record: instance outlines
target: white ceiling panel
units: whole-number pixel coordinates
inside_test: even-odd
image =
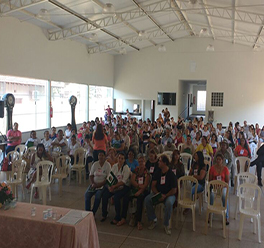
[[[120,54],[121,47],[126,47],[126,52],[137,51],[144,48],[167,42],[187,36],[191,39],[199,36],[201,28],[207,28],[209,32],[209,37],[246,45],[254,48],[256,44],[264,48],[264,31],[262,31],[264,20],[264,0],[198,0],[196,5],[189,4],[189,0],[70,0],[24,0],[22,1],[0,1],[0,14],[3,19],[6,15],[18,19],[22,22],[29,22],[47,31],[47,39],[53,41],[70,39],[87,45],[89,53],[106,52],[113,54]],[[103,13],[103,9],[106,3],[111,3],[114,7],[116,11],[109,13]],[[148,39],[139,41],[138,32],[144,30]],[[46,11],[48,18],[44,18],[38,14],[42,8]],[[93,33],[97,36],[97,42],[91,42],[94,38]]]

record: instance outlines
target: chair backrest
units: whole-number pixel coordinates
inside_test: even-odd
[[[211,156],[206,154],[202,154],[204,155],[204,164],[207,165],[207,170],[208,172],[211,167],[212,161],[212,160]]]
[[[12,151],[8,153],[6,157],[8,158],[8,161],[12,162],[12,163],[17,160],[18,160],[19,156],[19,153],[16,151]]]
[[[14,179],[14,176],[16,172],[16,179],[18,180],[22,180],[23,176],[23,173],[27,163],[26,162],[25,160],[19,159],[20,160],[15,160],[12,165],[12,171],[10,176],[10,180]]]
[[[27,148],[27,151],[30,153],[34,153],[37,149],[37,147],[36,146],[32,146],[32,147]]]
[[[181,160],[184,166],[185,170],[185,174],[189,174],[187,173],[189,172],[192,161],[192,155],[188,153],[180,153]]]
[[[240,157],[236,157],[235,162],[235,175],[237,175],[237,161],[239,161],[240,168],[240,172],[245,172],[246,165],[247,167],[247,172],[249,171],[250,163],[250,159],[248,157],[244,157],[238,156]]]
[[[46,161],[42,161],[38,162],[36,166],[37,172],[36,182],[39,183],[50,183],[51,181],[52,173],[54,164],[53,163],[53,162],[45,160]]]
[[[71,159],[69,156],[65,155],[61,156],[60,156],[56,159],[56,163],[55,174],[67,174],[67,169],[71,168],[70,167]]]
[[[168,156],[168,157],[170,160],[171,162],[173,152],[171,151],[165,151],[161,154],[165,154],[164,155]]]
[[[62,153],[61,152],[61,147],[59,146],[54,146],[52,150],[52,152]]]
[[[229,192],[229,188],[228,184],[222,181],[218,180],[211,180],[213,181],[209,181],[208,186],[208,207],[213,206],[213,207],[217,207],[219,210],[223,210],[227,208],[227,201]],[[225,205],[224,207],[222,201],[223,195],[225,198]],[[214,204],[211,204],[212,203]]]
[[[0,158],[2,155],[2,150],[0,148]]]
[[[86,152],[87,150],[81,147],[82,148],[77,148],[74,153],[74,164],[77,165],[85,165],[86,161]]]
[[[238,186],[245,183],[256,184],[257,180],[257,177],[255,175],[248,172],[242,172],[238,174],[237,177],[237,187],[240,187]]]
[[[239,212],[244,213],[246,212],[248,215],[250,212],[255,213],[260,213],[260,205],[261,195],[261,191],[260,187],[255,184],[245,183],[243,184],[242,184],[238,187],[239,205]]]
[[[19,153],[19,159],[21,159],[27,148],[25,145],[18,145],[15,147],[15,151]]]
[[[178,179],[178,201],[183,201],[191,203],[195,203],[197,197],[197,193],[198,183],[197,179],[191,176],[183,176]],[[193,196],[192,194],[192,188],[195,183],[195,191]]]
[[[178,145],[178,149],[180,153],[182,149],[182,148],[184,144],[185,143],[181,143]]]

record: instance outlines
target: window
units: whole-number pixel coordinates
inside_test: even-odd
[[[211,106],[218,107],[223,107],[223,103],[224,93],[222,92],[212,92],[211,105]]]
[[[105,110],[109,104],[111,108],[112,107],[113,97],[113,88],[108,87],[96,86],[89,86],[89,120],[93,120],[97,117],[104,117],[105,115]]]
[[[206,107],[206,91],[197,91],[197,111],[205,111]]]
[[[71,83],[60,82],[56,82],[52,81],[51,84],[51,100],[53,108],[53,118],[51,118],[51,126],[55,126],[55,127],[68,125],[66,124],[71,122],[71,107],[69,103],[69,98],[73,95],[77,97],[77,102],[75,110],[75,116],[76,124],[81,123],[84,121],[87,121],[88,109],[87,103],[88,93],[88,86],[86,85]]]
[[[0,76],[0,88],[2,96],[7,93],[12,93],[15,98],[15,105],[13,109],[13,123],[16,122],[19,124],[19,131],[28,131],[47,128],[47,96],[46,94],[48,85],[48,81],[35,79],[23,78],[7,76]],[[2,118],[0,124],[1,130],[6,130],[6,118]]]

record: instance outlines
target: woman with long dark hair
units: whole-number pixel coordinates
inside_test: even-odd
[[[95,131],[94,131],[92,139],[94,146],[93,157],[94,161],[98,161],[98,155],[100,151],[104,151],[106,154],[106,150],[108,146],[108,142],[107,137],[104,132],[102,124],[98,124]]]
[[[185,175],[184,165],[183,164],[180,160],[180,151],[178,150],[174,150],[172,154],[172,158],[171,162],[169,166],[172,171],[173,171],[176,176],[177,180],[178,179],[183,176]]]
[[[193,163],[189,172],[189,175],[191,175],[198,180],[198,184],[197,193],[199,193],[203,191],[204,190],[206,173],[206,166],[204,162],[204,157],[202,152],[201,151],[197,151],[194,155],[194,158]],[[194,194],[195,188],[195,186],[193,186],[192,189],[192,194]]]

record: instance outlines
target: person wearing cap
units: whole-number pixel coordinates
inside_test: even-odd
[[[158,155],[159,151],[158,150],[156,141],[154,139],[150,139],[148,145],[146,149],[146,156],[147,160],[149,157],[149,153],[151,150],[155,150],[155,151]]]
[[[233,184],[233,170],[232,161],[232,157],[229,151],[228,152],[228,147],[229,147],[227,139],[223,139],[222,143],[221,141],[220,144],[220,149],[216,151],[213,161],[213,164],[216,164],[217,162],[217,155],[220,154],[223,156],[223,165],[227,167],[231,173],[231,187]]]
[[[160,136],[161,135],[157,134],[155,136],[155,141],[157,145],[156,145],[158,153],[157,151],[157,154],[160,154],[164,152],[164,148],[161,142]]]
[[[164,151],[172,151],[173,152],[176,148],[174,144],[172,143],[173,141],[170,137],[167,141],[167,143],[164,147]]]

